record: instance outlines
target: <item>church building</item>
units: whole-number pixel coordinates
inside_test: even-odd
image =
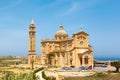
[[[89,34],[88,34],[81,29],[79,32],[73,34],[71,38],[69,38],[67,33],[64,29],[63,25],[61,25],[60,24],[59,29],[56,33],[54,37],[54,39],[46,39],[41,41],[40,54],[41,54],[38,58],[36,55],[36,50],[35,45],[36,33],[34,23],[34,21],[32,21],[30,25],[29,38],[29,47],[28,60],[28,64],[35,63],[33,64],[38,64],[46,66],[55,66],[59,67],[68,66],[76,66],[74,67],[87,66],[87,67],[92,66],[93,68],[94,57],[93,59],[94,54],[93,56],[93,50],[91,45],[89,45]]]

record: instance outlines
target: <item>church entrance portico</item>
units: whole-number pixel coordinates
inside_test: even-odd
[[[77,64],[80,66],[85,66],[89,67],[91,63],[90,64],[91,59],[89,54],[81,53],[83,54],[79,53],[78,56],[78,60]]]

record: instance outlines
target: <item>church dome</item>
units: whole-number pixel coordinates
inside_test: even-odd
[[[55,37],[61,37],[65,38],[69,36],[68,35],[66,31],[64,30],[62,25],[60,25],[60,29],[56,32]]]

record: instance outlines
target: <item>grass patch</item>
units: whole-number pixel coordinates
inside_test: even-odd
[[[44,69],[42,68],[38,68],[40,69],[37,69],[28,73],[16,73],[10,72],[12,73],[9,72],[8,74],[8,72],[4,74],[5,75],[1,77],[0,80],[38,80],[38,76],[37,78],[35,74],[39,71]]]

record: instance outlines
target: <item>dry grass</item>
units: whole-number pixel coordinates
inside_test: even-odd
[[[14,73],[27,73],[31,71],[30,69],[19,68],[9,67],[2,67],[1,66],[0,71],[12,71]]]
[[[27,73],[31,72],[31,69],[20,68],[14,67],[0,67],[0,77],[4,76],[5,74],[10,72],[19,74],[20,73]]]

